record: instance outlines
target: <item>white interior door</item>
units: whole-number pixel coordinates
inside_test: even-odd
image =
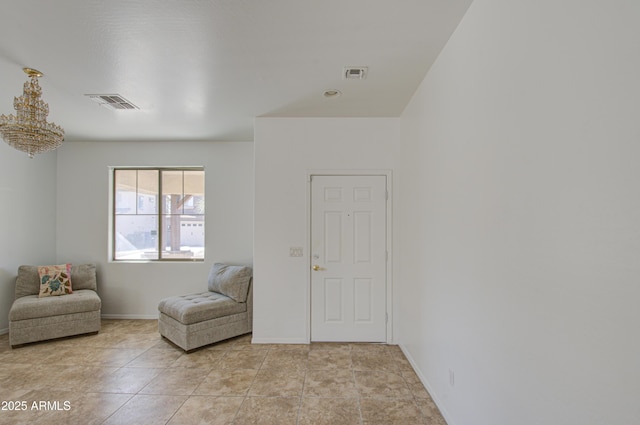
[[[385,176],[311,176],[311,341],[386,342],[386,207],[387,197]]]

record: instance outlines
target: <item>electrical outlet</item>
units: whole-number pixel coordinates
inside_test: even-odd
[[[303,248],[301,247],[290,247],[290,257],[302,257],[303,255]]]
[[[454,371],[450,369],[449,370],[449,382],[452,387],[456,386],[455,385],[455,378]]]

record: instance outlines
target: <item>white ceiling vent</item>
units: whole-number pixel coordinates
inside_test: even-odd
[[[344,78],[347,79],[357,79],[361,80],[366,78],[367,72],[368,67],[346,67],[344,71]]]
[[[121,110],[140,109],[120,95],[116,94],[86,94],[89,98],[103,106],[109,109],[116,110]]]

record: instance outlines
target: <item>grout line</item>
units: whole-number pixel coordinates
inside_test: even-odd
[[[360,424],[363,425],[364,421],[362,413],[361,400],[361,395],[355,376],[355,369],[353,369],[353,364],[351,364],[351,370],[355,388],[357,396],[356,395],[358,410],[360,420]]]
[[[136,394],[129,394],[130,396],[120,407],[115,410],[102,421],[101,424],[104,424],[113,416],[119,411],[126,405],[131,401]],[[121,394],[125,394],[123,393],[118,393]]]
[[[166,424],[168,424],[171,420],[178,412],[184,405],[191,396],[187,396],[185,399],[175,411],[168,419],[165,423]]]

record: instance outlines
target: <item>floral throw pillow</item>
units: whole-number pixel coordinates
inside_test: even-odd
[[[71,277],[70,279],[71,264],[62,264],[64,265],[43,266],[39,266],[38,270],[40,285],[39,297],[56,296],[68,294],[72,294]]]

